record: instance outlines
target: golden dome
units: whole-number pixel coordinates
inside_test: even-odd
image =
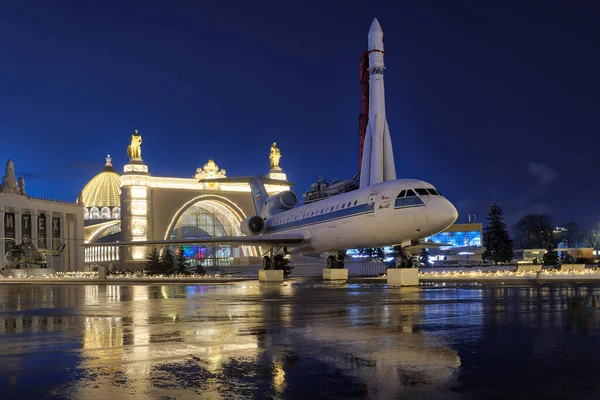
[[[110,157],[110,154],[106,160],[106,164],[104,170],[90,180],[82,190],[81,197],[84,207],[95,207],[99,208],[104,207],[120,207],[120,175],[113,169]]]

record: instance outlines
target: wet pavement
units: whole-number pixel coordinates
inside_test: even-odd
[[[600,398],[600,285],[519,285],[430,284],[416,288],[389,288],[384,284],[327,284],[297,278],[280,286],[246,282],[232,284],[160,285],[0,285],[0,398],[131,399],[206,398],[210,399],[381,398],[579,398]]]

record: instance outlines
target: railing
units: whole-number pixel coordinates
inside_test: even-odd
[[[353,277],[368,276],[378,276],[386,272],[387,267],[384,263],[374,262],[370,262],[366,263],[346,263],[345,268],[348,268],[348,275]],[[291,273],[291,276],[319,277],[322,276],[323,270],[325,267],[324,263],[306,264],[291,263],[294,268]]]

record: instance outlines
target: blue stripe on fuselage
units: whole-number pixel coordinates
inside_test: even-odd
[[[273,226],[269,226],[264,232],[267,233],[278,232],[322,222],[328,222],[342,218],[374,212],[374,203],[370,204],[365,203],[350,207],[333,211],[325,212],[321,214],[310,216],[304,218],[291,221],[281,224]],[[321,209],[315,210],[320,213]],[[292,216],[287,218],[293,218]]]

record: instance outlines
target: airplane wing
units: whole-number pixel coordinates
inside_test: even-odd
[[[293,246],[305,243],[309,240],[303,234],[263,234],[265,235],[247,236],[232,236],[210,237],[187,239],[153,240],[141,241],[129,241],[97,243],[89,243],[82,245],[86,247],[125,246],[165,245],[206,245],[215,244],[244,245],[273,246]]]

